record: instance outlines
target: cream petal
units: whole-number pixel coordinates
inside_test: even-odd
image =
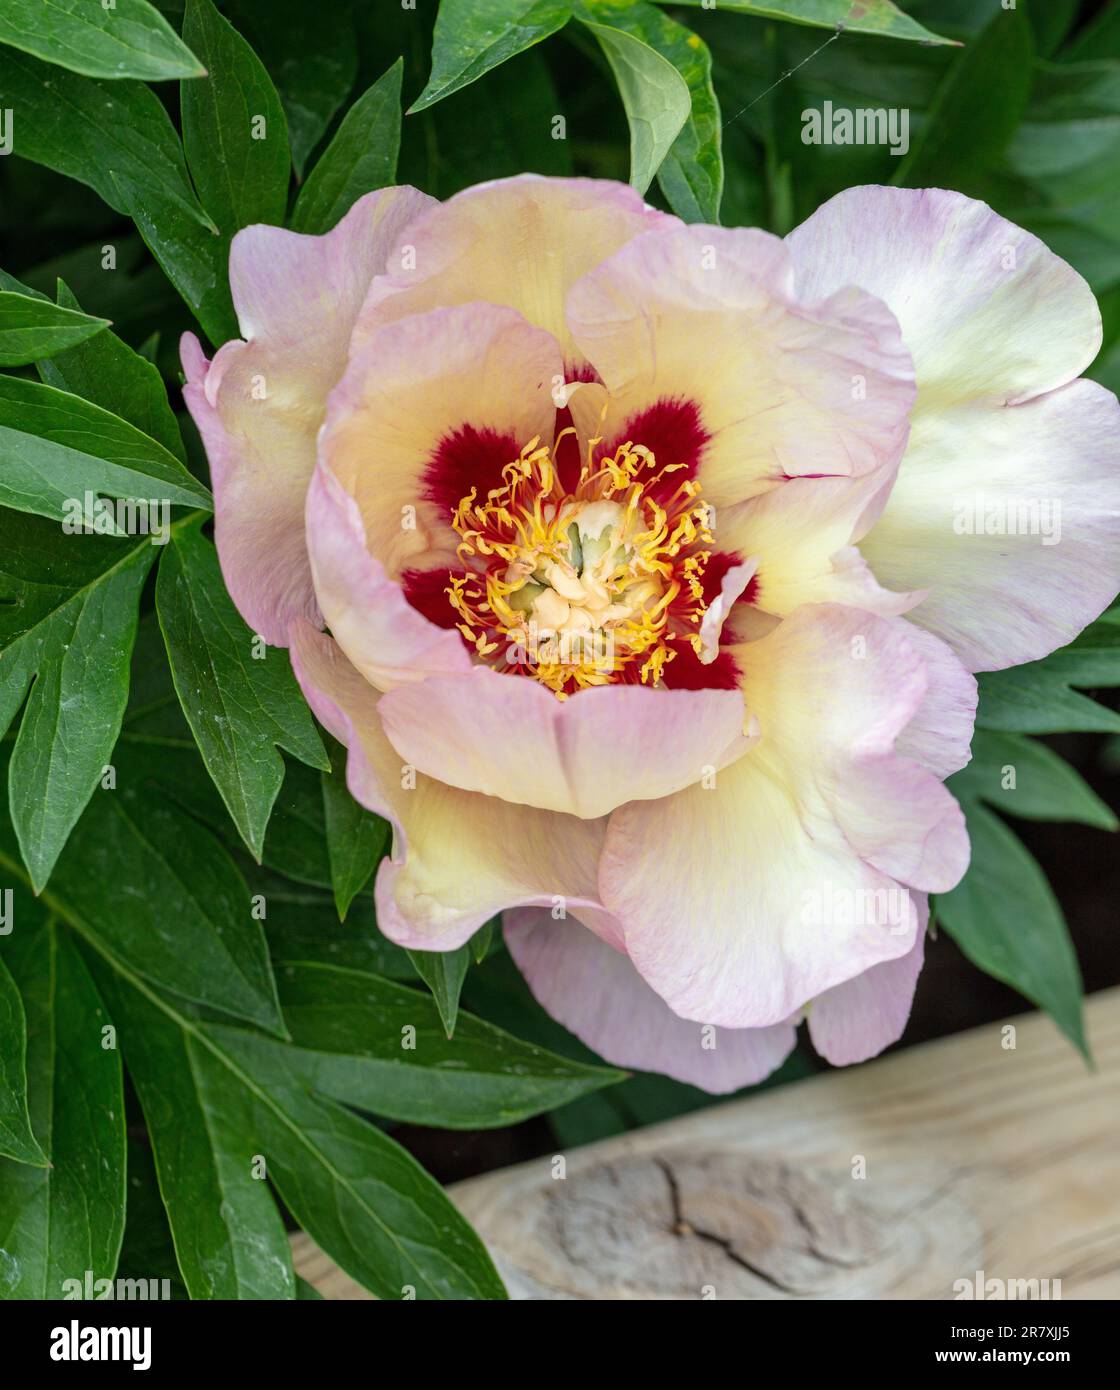
[[[378,710],[379,695],[347,660],[337,644],[305,622],[295,622],[291,634],[293,667],[316,716],[348,749],[347,784],[357,801],[392,821],[393,854],[379,869],[375,892],[380,929],[398,944],[414,949],[455,950],[501,908],[519,905],[597,909],[596,868],[606,823],[534,810],[454,788],[409,769],[384,735]]]
[[[578,427],[610,440],[630,438],[653,447],[661,464],[685,461],[700,479],[705,499],[719,509],[769,490],[789,476],[829,474],[856,477],[897,460],[904,446],[913,391],[912,369],[894,318],[877,299],[850,289],[816,304],[794,297],[791,258],[781,242],[762,231],[695,226],[651,232],[631,242],[577,283],[568,296],[567,315],[573,334],[602,379],[611,399],[605,421],[594,420],[595,400],[577,393],[570,406]]]
[[[569,366],[579,357],[564,320],[564,295],[579,277],[635,236],[654,227],[677,225],[676,220],[646,206],[638,193],[627,185],[603,180],[550,178],[530,174],[481,184],[457,194],[407,231],[390,257],[388,273],[374,282],[355,330],[355,350],[382,324],[413,314],[479,300],[510,307],[560,341]]]
[[[811,998],[911,949],[918,920],[907,891],[950,888],[965,871],[968,849],[961,811],[934,775],[892,751],[895,740],[920,708],[928,684],[922,660],[896,622],[856,610],[824,605],[801,607],[768,637],[738,648],[748,706],[757,714],[762,735],[756,747],[719,775],[713,786],[691,788],[663,801],[625,805],[611,815],[600,871],[601,901],[623,924],[627,952],[646,980],[679,1015],[736,1029],[782,1023]]]

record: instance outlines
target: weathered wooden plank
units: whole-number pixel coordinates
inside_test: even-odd
[[[1087,1017],[1098,1070],[1090,1072],[1046,1017],[1028,1015],[921,1046],[858,1067],[826,1074],[608,1141],[485,1175],[450,1190],[488,1244],[514,1298],[952,1299],[957,1279],[1060,1279],[1063,1298],[1120,1298],[1120,988],[1090,998]],[[297,1268],[329,1298],[363,1296],[305,1237],[296,1237]]]

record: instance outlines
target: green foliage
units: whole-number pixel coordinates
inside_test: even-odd
[[[257,221],[319,235],[366,193],[402,180],[442,199],[476,182],[527,171],[624,179],[688,222],[758,225],[781,235],[839,190],[863,182],[960,187],[1041,236],[1084,275],[1102,302],[1105,348],[1090,373],[1115,390],[1120,375],[1120,4],[1022,3],[1010,12],[995,0],[721,0],[714,10],[695,0],[445,0],[412,10],[351,0],[187,0],[177,3],[5,0],[0,18],[0,111],[14,110],[13,144],[0,166],[0,763],[7,785],[0,835],[0,1298],[60,1297],[66,1278],[167,1277],[175,1297],[290,1300],[317,1296],[293,1272],[289,1241],[293,1221],[377,1297],[503,1298],[488,1253],[444,1192],[393,1137],[397,1125],[475,1131],[547,1116],[558,1143],[572,1145],[685,1113],[712,1100],[691,1086],[606,1066],[539,1007],[503,947],[496,919],[455,952],[406,952],[378,930],[373,887],[394,832],[348,793],[345,750],[317,732],[282,649],[264,649],[233,608],[207,526],[211,503],[205,454],[182,408],[176,342],[182,329],[199,328],[215,347],[239,334],[227,274],[231,238]],[[1120,731],[1108,690],[1120,686],[1120,610],[1109,611],[1065,649],[1024,667],[983,675],[972,762],[949,783],[967,813],[974,862],[961,885],[936,903],[940,924],[974,963],[1043,1008],[1082,1052],[1081,980],[1068,929],[1042,870],[1003,819],[1076,822],[1089,835],[1116,831],[1116,815],[1039,734]],[[910,149],[806,144],[802,119],[824,103],[908,110]],[[59,523],[87,493],[103,501],[144,497],[172,509],[166,536],[140,535],[128,511],[100,505],[90,534],[66,534]],[[818,1063],[798,1049],[768,1085],[807,1075]]]

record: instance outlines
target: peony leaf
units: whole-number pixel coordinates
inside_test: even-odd
[[[686,222],[718,223],[724,176],[721,142],[722,130],[719,104],[711,79],[711,54],[701,38],[645,0],[583,0],[579,12],[594,21],[623,30],[651,47],[673,65],[689,88],[691,111],[658,171],[658,181],[673,210]]]
[[[23,1164],[46,1167],[49,1162],[32,1132],[27,1103],[27,1077],[26,1064],[27,1036],[26,1019],[19,991],[4,961],[0,955],[0,1155]],[[15,925],[10,921],[5,923],[6,931]]]
[[[518,1039],[475,1017],[461,1016],[454,1040],[448,1039],[435,1003],[424,993],[366,972],[304,961],[287,963],[277,971],[281,1000],[294,1046],[269,1043],[241,1029],[221,1028],[227,1047],[248,1057],[260,1049],[287,1056],[293,1073],[317,1091],[349,1105],[402,1122],[462,1129],[491,1128],[514,1124],[623,1079],[625,1073],[612,1068],[575,1062]]]
[[[116,1269],[124,1223],[125,1193],[125,1112],[119,1048],[104,1045],[109,1015],[75,947],[52,920],[36,923],[27,919],[37,911],[32,900],[16,902],[21,927],[10,937],[0,938],[0,950],[21,994],[27,1021],[30,1118],[37,1139],[51,1159],[49,1168],[0,1160],[0,1299],[61,1299],[68,1293],[63,1281],[83,1278],[88,1270],[95,1280],[112,1278]]]
[[[431,74],[425,89],[409,109],[409,114],[421,111],[473,82],[492,69],[563,28],[571,16],[571,0],[441,0],[435,26]]]
[[[118,972],[126,971],[193,1002],[280,1034],[284,1032],[264,937],[245,883],[227,853],[208,831],[148,787],[118,783],[116,789],[101,791],[77,826],[57,866],[48,892],[52,907],[111,960]]]
[[[1088,1058],[1082,1012],[1082,983],[1076,957],[1061,909],[1040,866],[997,815],[971,801],[965,807],[972,850],[971,868],[955,890],[937,898],[937,918],[975,966],[1003,981],[1045,1010],[1071,1041]]]
[[[959,800],[983,800],[1000,811],[1027,819],[1049,821],[1073,821],[1111,832],[1120,825],[1112,810],[1102,801],[1073,767],[1042,743],[1024,736],[979,730],[973,741],[971,762],[948,781],[948,787]]]
[[[358,49],[353,16],[347,3],[331,5],[330,22],[325,24],[319,7],[304,0],[225,0],[221,10],[251,45],[274,80],[286,114],[293,163],[297,176],[301,178],[307,161],[355,84],[358,68]],[[374,17],[380,25],[384,19],[383,11]]]
[[[108,320],[92,317],[52,304],[48,301],[4,290],[0,292],[0,367],[28,365],[40,358],[49,357],[73,347],[101,332],[108,326]]]
[[[148,1128],[162,1196],[183,1281],[191,1299],[291,1299],[296,1295],[290,1248],[283,1222],[267,1184],[254,1174],[255,1136],[238,1128],[225,1112],[225,1089],[207,1067],[198,1065],[197,1044],[167,1013],[101,962],[94,971],[119,1027],[129,1075],[135,1087]]]
[[[758,18],[782,20],[796,24],[888,38],[893,38],[933,44],[951,44],[952,40],[938,36],[907,15],[891,0],[861,0],[858,4],[851,0],[718,0],[718,10],[747,14]],[[681,4],[714,8],[703,0],[677,0]]]
[[[254,223],[282,224],[285,216],[291,164],[286,118],[274,85],[252,48],[208,0],[187,0],[183,35],[209,70],[205,79],[181,83],[183,142],[187,163],[201,202],[227,240],[241,228]]]
[[[979,678],[980,697],[976,724],[981,728],[1010,732],[1043,734],[1070,731],[1120,732],[1120,715],[1077,692],[1081,688],[1120,686],[1120,608],[1108,611],[1064,648],[1036,662],[1004,670],[984,673]]]
[[[394,183],[401,135],[401,87],[404,62],[399,58],[350,108],[330,144],[308,176],[296,202],[290,225],[296,231],[321,234],[334,226],[361,195]]]
[[[280,747],[314,768],[330,769],[327,758],[284,651],[266,647],[242,621],[226,591],[213,545],[200,534],[201,519],[177,531],[160,565],[155,597],[176,690],[208,769],[244,841],[259,863],[271,811],[285,775]]]
[[[229,295],[223,244],[217,230],[200,205],[189,180],[181,142],[163,104],[146,85],[130,81],[107,82],[68,72],[11,49],[0,48],[0,92],[16,116],[19,131],[13,135],[21,156],[90,186],[113,209],[131,216],[162,268],[216,344],[236,335],[237,327]]]
[[[149,0],[113,0],[111,6],[84,0],[52,0],[48,5],[39,0],[5,0],[0,17],[0,41],[53,64],[95,78],[153,81],[203,76],[205,69]]]
[[[636,35],[604,23],[594,22],[581,12],[579,19],[596,37],[614,74],[630,127],[630,182],[641,194],[645,192],[690,116],[692,100],[688,85],[673,64]]]
[[[126,421],[77,396],[48,385],[12,376],[1,376],[0,381],[0,505],[85,526],[87,492],[138,502],[207,507],[211,494],[166,448]],[[123,534],[110,509],[103,511],[107,534]],[[143,512],[153,533],[160,521]]]
[[[339,919],[344,921],[354,897],[367,886],[378,864],[388,849],[391,833],[388,822],[364,809],[351,795],[346,785],[346,750],[332,740],[330,746],[331,772],[321,774],[323,808],[332,886]]]
[[[101,332],[93,339],[36,364],[43,382],[81,397],[123,419],[141,431],[185,465],[186,459],[181,434],[168,400],[167,391],[157,368],[111,332]],[[58,283],[58,303],[66,308],[78,310],[78,302],[61,279]]]
[[[125,707],[140,592],[156,552],[146,538],[124,542],[96,537],[73,539],[45,521],[0,510],[0,733],[8,728],[27,696],[27,703],[11,755],[9,804],[20,851],[37,891],[46,883],[64,844],[110,762]]]

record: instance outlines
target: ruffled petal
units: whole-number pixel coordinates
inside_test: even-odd
[[[714,532],[719,544],[756,561],[749,601],[764,612],[784,617],[803,603],[838,602],[885,614],[897,614],[915,606],[924,594],[891,592],[880,585],[856,545],[886,502],[897,472],[894,465],[857,478],[828,477],[792,479],[764,495],[717,513]]]
[[[923,894],[913,894],[913,900],[919,916],[919,926],[913,947],[906,955],[877,965],[860,975],[825,992],[811,1003],[807,1013],[810,1037],[817,1052],[834,1065],[848,1065],[872,1058],[901,1037],[910,1013],[917,982],[923,963],[926,924],[928,919],[928,899]]]
[[[793,256],[798,294],[817,299],[854,284],[881,299],[895,313],[919,383],[915,414],[973,401],[1008,406],[1070,382],[1089,366],[1101,345],[1101,318],[1092,294],[1082,277],[1030,233],[999,216],[985,204],[954,191],[865,186],[848,189],[826,202],[785,240]]]
[[[677,220],[646,206],[638,192],[626,185],[605,180],[548,178],[527,174],[482,184],[460,192],[408,230],[389,259],[389,271],[372,286],[355,331],[355,348],[360,347],[380,324],[431,309],[480,300],[510,307],[561,342],[570,369],[580,358],[566,326],[563,309],[566,293],[579,277],[638,234],[655,227],[677,225]]]
[[[308,702],[323,725],[348,748],[347,785],[357,800],[393,823],[393,851],[378,871],[375,890],[379,927],[395,943],[413,949],[454,950],[503,907],[519,904],[599,909],[595,875],[606,823],[538,811],[455,789],[406,767],[381,730],[377,693],[348,661],[337,644],[305,622],[295,622],[291,630],[292,664]]]
[[[1085,379],[1012,407],[961,407],[916,418],[907,455],[884,513],[859,547],[880,581],[892,589],[927,589],[928,595],[909,618],[948,642],[971,671],[1000,669],[1038,659],[1071,640],[1109,604],[1120,585],[1120,410],[1115,395]]]
[[[854,282],[879,297],[895,312],[914,362],[918,386],[910,443],[889,503],[860,549],[882,583],[893,589],[931,591],[911,618],[948,642],[971,670],[999,669],[1037,659],[1069,641],[1106,606],[1120,586],[1120,412],[1112,395],[1093,383],[1072,381],[1092,361],[1101,343],[1100,313],[1085,281],[1037,239],[980,203],[955,192],[868,187],[847,190],[822,207],[789,237],[799,292],[822,296]]]
[[[745,710],[738,690],[664,690],[634,685],[589,687],[562,701],[538,681],[478,666],[463,676],[435,677],[391,690],[379,705],[386,734],[403,758],[424,772],[460,788],[528,806],[589,818],[601,817],[623,802],[661,798],[718,771],[745,752],[751,742],[744,734]]]
[[[895,752],[901,756],[917,761],[943,779],[964,767],[970,759],[978,697],[977,683],[947,644],[909,621],[897,619],[907,642],[918,649],[929,676],[929,683],[924,699],[913,717],[895,742]]]
[[[627,958],[574,920],[554,920],[552,914],[536,909],[518,909],[504,914],[504,935],[508,949],[541,1006],[602,1057],[618,1066],[658,1072],[718,1095],[761,1081],[785,1060],[796,1042],[795,1025],[786,1022],[769,1028],[732,1030],[707,1026],[677,1017],[643,980]]]
[[[404,227],[434,201],[411,187],[382,189],[361,198],[330,233],[312,237],[261,224],[243,229],[233,239],[230,257],[231,288],[245,341],[227,342],[209,364],[193,334],[183,336],[182,357],[187,380],[183,395],[208,453],[215,497],[215,540],[227,587],[247,623],[273,645],[285,645],[288,622],[295,617],[319,620],[306,555],[302,518],[306,491],[315,460],[315,440],[330,389],[343,373],[351,331],[368,286]]]
[[[957,883],[967,865],[968,847],[961,810],[934,775],[893,751],[893,742],[920,708],[928,684],[923,662],[897,622],[859,611],[826,605],[801,607],[769,636],[738,649],[748,707],[758,718],[761,736],[757,746],[719,775],[714,786],[691,788],[663,801],[622,806],[610,819],[600,872],[601,901],[624,925],[626,950],[642,975],[677,1014],[734,1028],[765,1026],[785,1021],[808,1000],[880,963],[908,952],[918,924],[907,888],[943,891]]]
[[[705,499],[718,509],[766,491],[788,477],[823,474],[857,476],[898,460],[905,442],[913,387],[912,368],[895,320],[883,304],[858,290],[846,290],[818,304],[795,298],[790,254],[779,240],[761,231],[696,226],[651,232],[631,242],[577,283],[568,296],[567,314],[572,333],[602,379],[610,398],[607,418],[597,421],[595,393],[576,393],[570,406],[581,431],[600,434],[611,443],[631,439],[654,449],[660,465],[686,466],[699,475]]]

